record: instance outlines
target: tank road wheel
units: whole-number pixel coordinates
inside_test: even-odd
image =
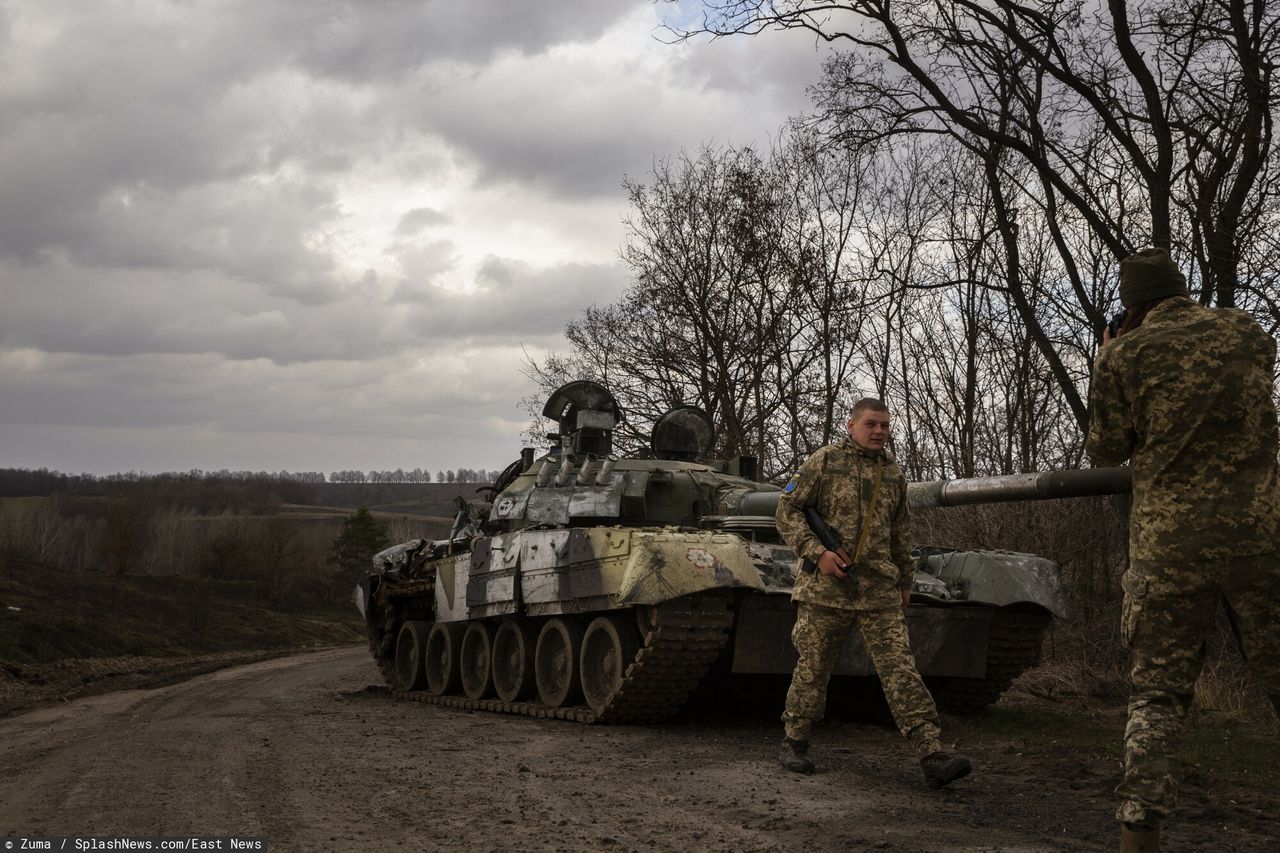
[[[406,691],[420,690],[426,683],[425,668],[426,642],[433,625],[424,621],[407,621],[402,626],[397,637],[394,658],[396,685],[399,689]]]
[[[462,625],[455,623],[436,623],[427,638],[425,672],[428,688],[431,693],[438,696],[456,693],[460,690],[460,648],[463,630]]]
[[[593,620],[585,631],[580,657],[580,675],[583,693],[588,704],[597,715],[604,714],[629,667],[636,659],[640,641],[635,627],[630,622],[614,617],[602,616]]]
[[[554,618],[546,622],[539,634],[535,654],[535,680],[540,701],[550,707],[576,704],[581,694],[578,664],[583,635],[581,625],[573,620]]]
[[[492,676],[492,631],[489,625],[478,620],[467,625],[461,644],[461,679],[463,692],[468,698],[476,700],[487,698],[493,694],[494,683]]]
[[[531,698],[535,692],[534,657],[536,638],[530,626],[520,619],[509,619],[502,622],[494,636],[492,671],[497,696],[504,702],[515,702]]]

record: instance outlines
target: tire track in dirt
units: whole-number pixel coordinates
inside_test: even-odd
[[[787,774],[775,765],[779,726],[766,714],[724,722],[610,727],[452,710],[390,699],[364,647],[352,647],[270,660],[217,672],[158,689],[107,694],[0,720],[0,833],[56,834],[266,835],[275,851],[368,849],[589,850],[714,850],[1084,851],[1112,847],[1116,830],[1110,819],[1110,767],[1083,767],[1080,756],[1020,753],[1008,744],[964,741],[977,766],[974,776],[942,791],[926,790],[896,731],[878,725],[848,724],[824,727],[814,750],[822,772],[810,778]],[[1191,850],[1216,839],[1215,850],[1268,850],[1273,823],[1226,836],[1209,823],[1180,826],[1168,849]]]

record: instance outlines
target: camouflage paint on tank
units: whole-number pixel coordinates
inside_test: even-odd
[[[763,592],[765,587],[745,540],[735,535],[692,532],[663,531],[654,533],[640,532],[633,534],[633,555],[616,598],[619,605],[652,604],[713,589],[743,589]]]
[[[934,551],[923,557],[920,568],[925,573],[941,581],[950,595],[944,600],[979,601],[999,606],[1034,604],[1047,608],[1056,618],[1066,618],[1068,614],[1057,565],[1052,561],[1029,554],[1003,551],[954,551],[930,549]]]
[[[653,604],[710,590],[738,588],[763,591],[764,585],[752,554],[741,537],[725,534],[600,527],[525,531],[486,538],[467,554],[447,557],[439,562],[436,605],[437,621],[453,622],[525,612],[534,617]]]

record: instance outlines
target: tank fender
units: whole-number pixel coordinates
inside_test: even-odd
[[[632,533],[631,549],[621,585],[615,597],[618,605],[656,604],[683,596],[714,589],[745,588],[763,591],[764,587],[745,540],[735,535],[672,531],[637,531]]]
[[[419,538],[391,546],[373,555],[372,560],[374,572],[385,573],[396,571],[407,572],[415,561],[420,561],[425,558],[425,553],[432,544],[429,540]]]
[[[1006,606],[1016,604],[1036,604],[1051,612],[1056,618],[1067,618],[1067,609],[1061,586],[1059,570],[1055,562],[1035,555],[1005,551],[938,551],[923,558],[921,569],[961,592],[959,597],[969,602]]]

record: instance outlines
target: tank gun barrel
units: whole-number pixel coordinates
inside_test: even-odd
[[[1016,501],[1082,497],[1130,493],[1132,486],[1131,468],[1114,467],[1040,472],[989,477],[912,483],[908,484],[908,499],[912,508],[922,508]]]
[[[908,483],[908,500],[912,509],[1016,501],[1082,497],[1130,493],[1132,484],[1131,470],[1125,467],[1052,471],[976,478]],[[775,516],[781,491],[756,491],[742,497],[733,513],[738,515]]]

